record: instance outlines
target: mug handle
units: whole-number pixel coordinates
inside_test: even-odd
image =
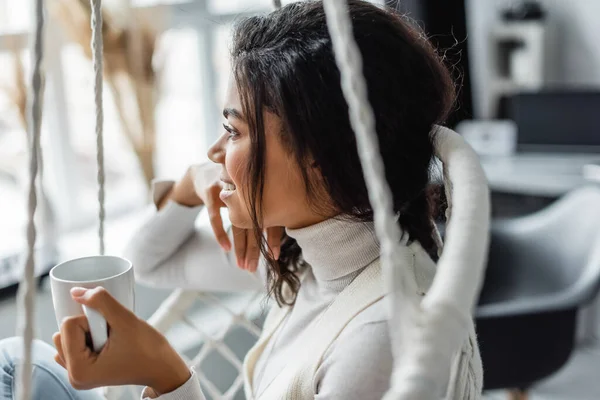
[[[108,328],[107,323],[103,316],[100,313],[93,309],[82,305],[83,311],[88,321],[90,329],[90,333],[92,341],[93,349],[96,353],[100,352],[104,346],[108,338]]]

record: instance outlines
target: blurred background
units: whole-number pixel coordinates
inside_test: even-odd
[[[397,9],[413,20],[439,49],[459,85],[458,105],[447,123],[465,137],[479,153],[492,190],[493,229],[488,272],[476,315],[486,374],[486,398],[600,400],[600,385],[596,372],[600,366],[598,285],[600,280],[600,194],[600,0],[407,0],[373,2]],[[107,252],[117,254],[147,210],[149,182],[156,177],[178,178],[190,164],[204,160],[207,149],[219,132],[220,111],[229,73],[228,46],[231,25],[241,17],[273,10],[272,0],[104,0],[104,123],[107,176]],[[60,260],[97,253],[96,153],[94,129],[93,76],[90,49],[90,12],[88,0],[46,0],[47,20],[45,36],[45,92],[42,130],[43,170],[39,185],[37,268],[41,276]],[[15,334],[15,285],[20,279],[25,236],[28,161],[27,112],[31,60],[32,0],[0,0],[0,339]],[[56,329],[47,282],[41,281],[37,312],[37,335],[48,342]],[[138,287],[138,315],[148,318],[169,292]],[[202,343],[176,331],[171,337],[184,352],[197,349]],[[227,342],[243,353],[253,339],[234,332]],[[235,373],[212,364],[215,378]],[[206,318],[206,306],[196,306],[197,318]]]

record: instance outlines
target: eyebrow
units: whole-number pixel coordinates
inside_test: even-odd
[[[241,112],[234,108],[227,108],[223,109],[223,115],[226,119],[227,118],[230,116],[231,116],[242,121],[245,121],[245,119]]]

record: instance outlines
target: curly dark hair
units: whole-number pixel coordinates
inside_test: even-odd
[[[294,239],[284,236],[279,260],[272,259],[262,234],[262,197],[265,173],[265,129],[262,111],[266,109],[281,118],[283,128],[281,134],[282,143],[301,167],[309,203],[318,210],[324,199],[315,198],[314,182],[308,176],[309,163],[318,166],[327,192],[336,211],[360,221],[372,221],[373,215],[348,113],[348,107],[341,90],[340,75],[335,62],[322,1],[295,2],[267,15],[248,17],[235,25],[231,55],[234,77],[241,97],[243,112],[249,123],[252,155],[248,168],[249,187],[248,203],[256,237],[268,264],[268,279],[270,292],[280,304],[293,304],[300,284],[297,272],[302,266],[301,250]],[[436,260],[436,245],[432,237],[433,229],[428,188],[433,148],[433,125],[444,122],[454,103],[455,89],[450,74],[435,50],[421,32],[402,16],[364,1],[350,0],[348,4],[353,25],[354,35],[363,57],[363,71],[367,81],[369,99],[374,109],[378,137],[387,180],[392,190],[394,211],[399,215],[398,223],[412,241],[417,240]],[[291,290],[292,296],[284,295],[286,285]]]

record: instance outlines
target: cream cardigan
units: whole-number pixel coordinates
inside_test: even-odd
[[[307,328],[302,337],[302,345],[292,352],[288,363],[257,398],[253,389],[252,378],[257,360],[261,357],[265,348],[292,308],[273,306],[265,323],[261,337],[245,358],[244,363],[245,394],[248,400],[311,400],[315,398],[315,377],[327,350],[335,341],[347,325],[361,312],[385,296],[381,279],[381,266],[378,258],[361,272],[336,298],[333,302],[313,324]],[[443,398],[449,400],[475,400],[481,397],[483,380],[480,356],[472,323],[469,329],[469,337],[465,338],[462,349],[456,356],[449,378],[449,385]],[[433,275],[417,278],[417,284],[420,293],[425,293]],[[413,253],[415,260],[428,256],[418,244],[414,243],[408,247]],[[417,271],[417,263],[409,267]],[[433,271],[423,265],[425,271]],[[422,296],[419,292],[414,296]],[[354,360],[358,363],[362,360]]]

